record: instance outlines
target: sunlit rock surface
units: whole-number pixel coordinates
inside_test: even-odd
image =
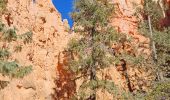
[[[51,0],[35,0],[37,2],[33,2],[34,0],[8,0],[8,2],[7,6],[8,12],[4,15],[2,16],[3,22],[4,23],[9,27],[16,27],[17,29],[17,34],[21,34],[29,31],[30,29],[33,33],[33,41],[31,44],[25,45],[21,44],[21,45],[23,45],[22,51],[19,53],[14,53],[10,59],[17,59],[20,63],[22,65],[32,65],[33,67],[33,71],[27,76],[22,79],[12,79],[10,84],[4,89],[0,91],[0,100],[51,100],[51,94],[53,94],[53,88],[56,87],[54,80],[58,77],[56,68],[58,60],[58,56],[59,52],[63,51],[66,46],[69,39],[71,35],[66,32],[65,29],[66,24],[67,23],[63,24],[60,13],[57,11],[53,5]],[[2,78],[6,80],[11,80],[6,77],[5,78],[1,76]],[[15,44],[19,44],[21,43],[20,42],[14,43],[16,42],[13,42],[14,46]]]
[[[70,81],[70,77],[72,77],[72,74],[66,72],[63,67],[65,66],[65,54],[61,55],[64,49],[67,45],[69,39],[73,37],[68,31],[69,27],[67,20],[63,22],[59,13],[54,7],[51,0],[34,0],[37,2],[33,2],[33,0],[8,0],[8,4],[7,6],[8,12],[2,16],[3,22],[9,27],[17,27],[17,33],[20,34],[33,30],[33,42],[27,45],[23,45],[23,50],[19,53],[14,53],[10,59],[17,60],[23,65],[33,65],[33,71],[27,76],[22,79],[12,79],[10,84],[4,89],[0,91],[0,100],[52,100],[51,94],[54,94],[54,88],[62,94],[57,94],[54,96],[59,95],[68,96],[69,94],[73,95],[73,92],[78,89],[81,84],[82,80],[76,80],[76,87],[71,88],[71,86],[75,86],[74,82]],[[115,13],[111,23],[117,31],[130,37],[134,39],[130,45],[137,45],[139,42],[144,44],[140,47],[139,47],[137,52],[134,52],[138,55],[142,54],[150,55],[149,43],[149,39],[141,35],[138,31],[138,19],[134,15],[136,6],[133,5],[142,6],[144,0],[112,0],[116,7],[116,15]],[[146,72],[141,69],[134,69],[128,64],[126,70],[123,69],[121,65],[114,67],[107,68],[102,71],[97,73],[100,79],[105,79],[113,81],[120,88],[128,91],[129,89],[126,78],[122,73],[126,71],[129,77],[131,89],[134,91],[141,88],[146,91],[150,84],[150,80],[154,79],[151,74],[150,69]],[[105,91],[100,90],[97,94],[97,100],[112,100],[113,96],[109,94]],[[162,23],[166,25],[169,24],[169,17],[163,20]],[[126,46],[126,50],[130,52],[132,50],[128,43]],[[0,76],[1,79],[6,80],[11,80],[7,77]],[[19,42],[13,42],[13,44],[22,44]],[[137,78],[142,79],[138,82]],[[67,90],[60,91],[60,89],[65,89]],[[123,48],[119,48],[120,52]],[[68,91],[68,88],[73,89]],[[170,4],[169,0],[166,2]],[[170,14],[167,10],[167,14]],[[117,48],[115,45],[113,48]]]

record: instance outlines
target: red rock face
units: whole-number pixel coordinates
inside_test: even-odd
[[[138,19],[134,15],[136,11],[136,7],[142,6],[143,2],[143,0],[113,0],[114,3],[116,7],[116,11],[113,19],[112,20],[112,24],[116,29],[117,31],[121,33],[125,33],[130,36],[131,36],[137,40],[137,42],[148,42],[148,39],[144,37],[138,33]]]
[[[122,49],[122,51],[126,51],[131,54],[131,53],[135,55],[136,56],[143,54],[150,55],[151,53],[149,49],[149,39],[143,36],[138,30],[138,22],[143,19],[141,15],[140,19],[135,16],[136,8],[138,7],[142,7],[143,3],[143,0],[113,0],[113,2],[116,8],[114,16],[111,23],[115,28],[117,31],[123,34],[126,34],[127,37],[132,37],[133,39],[130,44],[128,43],[123,43],[123,48],[118,50],[120,54]],[[117,68],[118,73],[122,74],[120,75],[122,76],[118,78],[120,79],[115,80],[114,81],[116,84],[118,80],[120,80],[124,84],[120,87],[122,87],[126,90],[131,92],[136,90],[139,89],[140,86],[138,85],[137,77],[139,77],[143,80],[145,80],[146,77],[141,75],[145,72],[138,73],[139,71],[139,69],[131,68],[129,64],[127,64],[127,65],[123,67],[122,65],[118,67]],[[137,51],[133,50],[132,46],[136,46],[139,49]],[[137,46],[138,45],[139,44],[143,44],[142,46]],[[115,48],[116,48],[121,46],[115,46]],[[141,87],[143,88],[144,86],[143,84]],[[124,70],[121,69],[126,69]],[[134,71],[131,70],[136,70]],[[125,73],[123,74],[120,73]],[[149,77],[148,75],[147,77]],[[128,84],[127,82],[128,80]],[[136,75],[138,76],[135,76]]]
[[[160,20],[160,23],[161,27],[169,27],[170,25],[170,0],[167,0],[166,3],[169,7],[168,11],[167,9],[166,12],[166,17],[165,18]]]
[[[59,58],[61,57],[61,53],[59,53],[58,60],[57,71],[59,75],[59,76],[58,80],[57,78],[55,82],[57,87],[53,90],[55,90],[55,92],[53,96],[55,100],[70,100],[72,96],[73,96],[76,91],[76,84],[74,80],[73,81],[74,74],[72,73],[70,72],[72,71],[66,70],[67,65],[68,67],[69,55],[68,56],[67,52],[63,52],[64,57],[62,58],[64,59]]]
[[[33,67],[33,71],[27,76],[23,78],[25,79],[20,79],[16,80],[6,79],[11,81],[9,85],[1,91],[0,92],[0,100],[51,100],[51,95],[54,91],[53,90],[56,86],[57,85],[53,82],[58,76],[56,75],[56,71],[57,59],[59,52],[63,51],[66,46],[67,46],[67,42],[69,41],[71,34],[65,31],[65,26],[66,24],[62,22],[61,16],[59,12],[57,11],[52,3],[52,0],[36,0],[36,3],[33,3],[33,0],[6,0],[8,1],[7,6],[7,12],[3,15],[2,16],[2,21],[6,26],[11,28],[15,27],[17,29],[17,33],[18,35],[22,34],[31,30],[33,33],[33,42],[27,45],[22,44],[22,42],[18,41],[14,41],[11,46],[22,45],[22,51],[19,53],[12,53],[10,60],[14,60],[17,59],[21,65],[25,66],[30,65],[34,66]],[[37,89],[24,88],[26,87],[35,86],[33,87]],[[5,77],[1,77],[0,75],[0,79],[7,78]],[[0,42],[0,47],[4,44]],[[4,47],[6,46],[5,44]]]
[[[170,0],[166,0],[169,5],[170,5]]]
[[[165,27],[169,27],[170,25],[170,18],[167,17],[165,18],[160,21],[160,25],[162,28]]]

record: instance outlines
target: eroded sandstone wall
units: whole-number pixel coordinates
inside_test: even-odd
[[[33,33],[33,42],[29,44],[25,45],[19,42],[13,42],[12,44],[14,45],[19,44],[23,45],[22,47],[22,51],[19,53],[14,53],[10,59],[14,60],[17,59],[21,65],[32,65],[33,67],[33,71],[27,76],[22,79],[13,79],[11,80],[7,77],[3,77],[1,76],[0,78],[4,80],[11,81],[9,85],[4,89],[0,91],[0,100],[51,100],[51,96],[50,95],[54,93],[53,88],[56,87],[54,81],[58,76],[56,73],[57,72],[56,68],[58,60],[58,56],[59,52],[63,51],[67,44],[67,43],[71,36],[68,32],[65,31],[65,26],[62,21],[60,13],[56,10],[52,3],[52,0],[36,0],[33,2],[34,0],[8,0],[7,7],[8,12],[2,16],[3,23],[4,23],[9,27],[15,27],[17,30],[17,34],[21,34],[30,31],[34,32]]]
[[[141,56],[147,57],[151,55],[150,45],[149,47],[150,42],[149,38],[144,37],[139,31],[138,29],[139,21],[143,20],[143,18],[142,16],[138,16],[138,18],[135,14],[136,12],[138,7],[141,7],[142,9],[144,2],[144,0],[113,0],[113,4],[115,5],[115,13],[113,14],[112,23],[111,23],[118,32],[122,34],[126,34],[126,36],[132,38],[132,40],[130,44],[124,44],[126,45],[124,49],[120,48],[120,52],[123,50],[130,52],[138,56],[143,55]],[[113,80],[118,87],[122,88],[128,91],[133,91],[133,92],[137,90],[148,91],[149,88],[151,84],[151,81],[154,80],[153,73],[152,71],[148,69],[146,70],[142,69],[147,66],[143,66],[137,67],[127,64],[126,66],[126,70],[124,70],[120,67],[122,66],[117,66],[117,68],[113,67],[105,69],[103,73],[103,79],[107,79],[106,76],[110,76],[110,79]],[[166,16],[166,17],[162,19],[160,19],[162,26],[165,27],[169,26],[170,22],[169,17],[169,10],[167,10],[166,12],[165,10]],[[131,89],[127,89],[129,88],[126,77],[123,75],[121,74],[125,72],[126,72],[128,76],[130,83]],[[164,0],[166,4],[167,2],[168,6],[170,2],[169,0]],[[134,52],[132,46],[134,46],[138,49]],[[159,1],[157,0],[152,0],[158,3],[159,5]],[[163,5],[162,3],[160,6]],[[107,95],[105,94],[104,94],[102,95]],[[115,47],[114,45],[113,48]]]
[[[151,53],[151,51],[149,45],[150,40],[142,35],[138,30],[138,25],[140,20],[142,20],[142,16],[138,16],[138,19],[135,15],[136,12],[138,7],[142,7],[144,1],[142,0],[113,0],[113,4],[115,5],[115,12],[113,15],[111,26],[112,24],[116,30],[121,34],[125,34],[127,38],[131,38],[132,39],[130,44],[128,43],[124,43],[124,47],[120,47],[119,50],[119,52],[127,51],[137,56],[143,55],[146,57],[148,57]],[[116,67],[115,66],[108,68],[104,70],[102,76],[103,74],[102,79],[107,79],[106,75],[107,76],[109,76],[109,80],[111,80],[120,88],[120,92],[119,90],[120,93],[121,89],[132,92],[136,92],[134,91],[139,90],[147,91],[150,86],[151,82],[154,78],[151,70],[147,70],[142,69],[142,66],[138,67],[133,66],[129,65],[126,61],[126,68],[122,68],[122,65],[120,65]],[[104,95],[102,97],[107,94],[107,92],[103,93],[99,92],[99,97],[100,99],[100,94]],[[113,49],[117,49],[116,46],[113,45]],[[112,99],[113,98],[108,95],[108,99]],[[135,51],[133,47],[137,47],[136,51]],[[106,99],[102,98],[104,99],[102,100],[108,100]]]
[[[23,50],[19,53],[14,53],[10,59],[18,59],[22,65],[33,65],[33,72],[27,76],[22,79],[12,79],[10,84],[4,89],[0,91],[0,100],[51,100],[51,96],[54,92],[53,89],[57,85],[53,82],[60,76],[56,68],[57,64],[63,64],[61,59],[61,63],[58,60],[59,53],[63,51],[66,46],[68,41],[71,37],[73,36],[66,31],[65,26],[68,27],[62,21],[61,16],[57,10],[54,7],[51,0],[36,0],[35,4],[32,0],[8,0],[8,4],[7,6],[8,12],[2,16],[3,22],[9,27],[15,27],[18,29],[17,33],[21,34],[31,30],[33,31],[33,42],[27,45],[23,45]],[[150,54],[148,43],[149,43],[149,39],[142,36],[137,30],[138,22],[137,18],[134,16],[135,10],[134,2],[137,6],[142,6],[143,0],[113,0],[113,2],[116,6],[117,10],[116,14],[112,20],[112,24],[117,30],[117,31],[128,35],[129,36],[134,38],[133,44],[141,43],[145,44],[140,48],[138,49],[139,54],[142,52],[148,54]],[[145,73],[141,70],[134,69],[127,67],[128,68],[127,72],[129,76],[130,80],[132,84],[131,85],[134,90],[141,88],[146,89],[147,83],[145,87],[143,81],[137,81],[135,75],[139,75],[138,77],[142,79],[147,78],[145,82],[148,83],[147,79],[150,80],[153,78],[149,76],[151,72]],[[108,68],[104,70],[101,76],[102,79],[108,79],[115,82],[116,85],[127,88],[127,84],[125,78],[118,69],[114,67]],[[107,97],[106,93],[99,91],[99,96],[100,100],[109,100],[113,98],[109,93]],[[3,80],[11,80],[7,77],[1,77],[0,78],[3,78]],[[15,42],[12,44],[20,44],[20,42],[16,43]],[[5,18],[10,18],[10,23],[9,21]],[[143,87],[139,87],[140,83]]]

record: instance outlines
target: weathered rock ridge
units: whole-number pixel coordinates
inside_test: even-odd
[[[55,85],[54,81],[57,77],[56,71],[57,72],[56,68],[58,60],[58,56],[59,52],[63,51],[66,46],[69,39],[71,35],[67,32],[65,30],[65,23],[62,22],[61,16],[57,10],[55,8],[51,0],[37,0],[33,2],[35,0],[8,0],[7,7],[8,12],[2,16],[3,23],[4,23],[9,27],[15,27],[17,30],[17,34],[21,34],[30,31],[34,32],[33,33],[33,42],[29,44],[25,45],[23,45],[22,50],[20,53],[14,53],[10,59],[14,59],[13,60],[17,59],[20,63],[22,65],[32,65],[33,67],[33,71],[27,76],[22,79],[12,79],[10,83],[6,88],[1,91],[0,92],[0,99],[3,100],[51,100],[51,96],[49,96],[53,93],[53,89]],[[11,80],[6,77],[0,77],[6,80]],[[20,42],[15,43],[15,42],[12,44],[20,44]]]

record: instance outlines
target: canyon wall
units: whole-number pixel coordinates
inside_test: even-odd
[[[3,23],[5,23],[7,27],[11,28],[15,27],[17,30],[17,34],[22,34],[26,32],[31,31],[33,32],[33,39],[32,43],[25,45],[21,42],[12,42],[13,45],[19,44],[22,45],[22,51],[18,53],[14,53],[9,59],[13,60],[17,59],[21,65],[32,65],[33,67],[33,71],[27,76],[26,76],[22,79],[10,79],[7,77],[0,76],[2,80],[10,81],[10,84],[4,89],[0,91],[0,100],[51,100],[51,94],[53,94],[53,88],[56,87],[54,81],[58,76],[56,73],[57,73],[56,67],[57,65],[59,52],[63,51],[67,44],[67,43],[71,36],[72,35],[68,33],[65,28],[68,24],[67,25],[66,20],[63,24],[60,13],[56,10],[51,0],[34,0],[21,0],[8,0],[7,7],[7,11],[2,17]]]
[[[139,31],[138,29],[139,21],[143,20],[143,17],[141,16],[135,16],[138,6],[139,7],[143,8],[144,0],[113,0],[113,4],[115,5],[115,13],[113,14],[112,23],[111,23],[118,32],[122,34],[125,34],[127,38],[132,38],[132,40],[130,44],[124,44],[126,45],[125,48],[119,48],[120,52],[124,50],[134,54],[138,56],[142,55],[143,56],[147,58],[147,57],[151,55],[150,45],[150,41],[149,38],[144,37]],[[123,69],[122,66],[117,66],[117,69],[115,66],[108,68],[104,70],[102,76],[103,74],[102,79],[107,79],[108,75],[109,77],[109,79],[113,80],[113,81],[120,89],[120,91],[123,87],[123,90],[129,91],[134,93],[139,90],[142,91],[148,91],[152,83],[151,83],[155,78],[151,69],[145,69],[146,66],[132,66],[128,64],[126,65],[126,69]],[[160,23],[161,27],[166,27],[170,26],[170,11],[168,8],[165,12],[165,17],[162,19],[160,19]],[[112,100],[112,96],[105,91],[103,92],[99,91],[98,95],[98,99],[101,100]],[[163,0],[158,6],[162,6],[164,4],[160,4],[163,3],[164,3],[170,6],[170,0]],[[136,49],[135,53],[132,47],[133,46],[137,47],[137,51]],[[159,4],[159,1],[157,0],[152,0],[158,3]],[[117,46],[113,45],[113,48],[116,49],[116,47]],[[123,75],[123,73],[126,73],[127,76]],[[129,83],[127,82],[127,78],[128,76]],[[118,97],[114,98],[117,99],[117,98]],[[129,87],[130,85],[130,89]]]
[[[16,59],[23,65],[33,65],[33,71],[27,76],[22,79],[9,79],[8,77],[0,76],[0,78],[7,81],[11,81],[6,88],[0,91],[0,99],[3,100],[51,100],[51,94],[55,94],[53,88],[56,88],[55,80],[60,78],[63,83],[68,81],[69,79],[65,81],[62,79],[67,79],[70,74],[65,72],[61,66],[64,66],[64,60],[58,58],[63,58],[62,52],[67,45],[68,41],[74,35],[68,33],[67,25],[67,21],[62,22],[61,16],[58,12],[53,5],[51,0],[36,0],[33,2],[35,0],[8,0],[7,7],[8,12],[2,16],[3,23],[4,23],[9,27],[15,27],[17,30],[17,34],[21,34],[29,31],[33,31],[33,42],[29,44],[25,45],[19,42],[13,42],[14,45],[21,44],[23,49],[20,53],[14,53],[10,59],[14,60]],[[138,21],[134,14],[136,10],[134,5],[142,6],[144,0],[112,0],[117,9],[111,24],[114,26],[117,31],[127,35],[128,37],[132,37],[134,39],[131,45],[137,45],[142,43],[144,45],[139,45],[138,51],[136,52],[138,55],[143,54],[150,55],[149,43],[149,39],[141,35],[138,31]],[[147,91],[147,87],[150,85],[149,81],[155,79],[151,76],[151,72],[149,69],[147,73],[143,70],[134,69],[127,65],[127,71],[131,84],[132,90],[137,90],[142,88],[143,90]],[[104,69],[102,74],[100,73],[100,78],[105,79],[109,78],[111,80],[117,85],[122,88],[128,91],[128,86],[126,81],[125,76],[122,75],[122,71],[118,69],[114,66],[109,68]],[[98,91],[98,100],[112,100],[112,96],[104,91]],[[66,84],[67,89],[72,87],[68,84]],[[136,77],[142,80],[141,81],[137,81]],[[58,85],[64,85],[59,82],[57,82]],[[74,87],[75,85],[74,81],[69,84],[73,84]],[[78,81],[77,88],[80,84],[80,81]],[[75,89],[69,93],[75,92]],[[62,93],[58,95],[66,95]],[[165,22],[169,21],[167,18]],[[65,76],[66,78],[61,78]],[[126,48],[130,50],[130,48]]]
[[[143,0],[113,0],[113,4],[115,5],[115,13],[113,14],[113,18],[110,20],[112,21],[111,25],[113,25],[116,30],[121,34],[125,34],[127,38],[131,38],[131,43],[124,43],[125,47],[123,47],[119,48],[119,52],[127,51],[137,56],[143,55],[146,57],[151,54],[150,48],[149,45],[149,38],[144,37],[140,32],[139,34],[138,28],[139,20],[142,20],[142,16],[139,18],[136,17],[135,14],[137,7],[142,7],[143,3]],[[147,86],[149,86],[150,82],[153,78],[151,75],[151,71],[149,69],[148,72],[146,72],[141,68],[140,70],[139,67],[132,66],[127,64],[125,70],[122,68],[121,67],[123,66],[117,66],[117,69],[115,66],[107,69],[105,69],[105,75],[110,75],[112,79],[118,87],[122,88],[122,87],[126,90],[131,91],[131,92],[139,89],[143,89],[145,91],[147,90]],[[126,72],[128,76],[130,83],[128,83],[126,77],[128,77],[122,74],[125,72]],[[112,46],[114,47],[112,48],[117,49],[115,45]],[[136,52],[133,47],[135,47],[137,48]],[[142,81],[138,81],[137,78],[141,80]]]

